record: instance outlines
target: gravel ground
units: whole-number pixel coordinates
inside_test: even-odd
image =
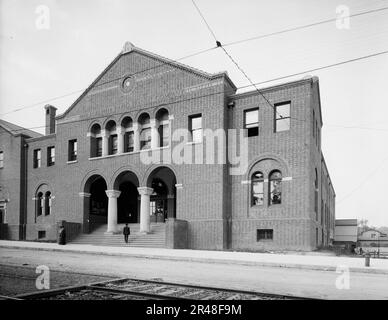
[[[11,296],[38,291],[35,284],[36,280],[39,275],[34,267],[26,265],[24,266],[17,266],[1,265],[0,263],[0,295]],[[93,282],[103,281],[113,279],[112,277],[88,275],[87,274],[73,273],[70,271],[50,271],[50,289],[87,284]]]

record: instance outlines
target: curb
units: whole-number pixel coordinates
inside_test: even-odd
[[[19,249],[41,251],[64,252],[97,255],[118,256],[146,259],[154,259],[176,261],[182,261],[206,263],[235,265],[256,266],[271,267],[286,268],[308,270],[335,271],[338,269],[334,266],[316,265],[312,265],[289,263],[266,262],[223,259],[211,258],[186,257],[178,256],[179,257],[160,255],[150,255],[134,253],[128,253],[93,251],[72,249],[50,248],[25,247],[14,245],[0,245],[0,248]],[[356,267],[351,267],[348,271],[355,272],[373,274],[388,274],[388,270],[380,269],[367,269]]]

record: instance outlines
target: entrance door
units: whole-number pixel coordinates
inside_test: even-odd
[[[166,199],[160,198],[152,198],[150,202],[150,210],[151,222],[163,223],[167,217],[167,203]]]

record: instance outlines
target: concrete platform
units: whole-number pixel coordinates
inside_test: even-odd
[[[371,259],[370,267],[364,267],[364,258],[358,257],[342,257],[313,254],[283,254],[261,253],[220,251],[169,249],[157,248],[115,247],[100,246],[77,244],[69,244],[62,246],[55,243],[47,243],[20,241],[12,241],[0,240],[0,248],[25,249],[33,250],[81,253],[99,255],[121,256],[142,258],[185,261],[202,262],[206,263],[248,265],[316,270],[335,271],[339,267],[348,267],[349,271],[367,273],[384,274],[388,274],[388,259]]]

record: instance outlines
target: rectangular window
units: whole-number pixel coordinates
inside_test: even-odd
[[[68,157],[68,161],[76,161],[77,159],[77,140],[75,139],[69,141]]]
[[[124,142],[125,148],[124,152],[133,152],[134,150],[134,132],[126,132],[124,138]]]
[[[33,153],[33,167],[36,168],[42,167],[41,166],[41,149],[35,149]]]
[[[102,137],[97,137],[95,141],[96,145],[96,157],[101,157],[102,155],[102,146],[103,140],[102,142]]]
[[[117,154],[118,148],[118,138],[116,134],[112,135],[110,135],[109,140],[109,154],[113,155],[116,154]]]
[[[273,229],[257,229],[257,241],[264,240],[273,240]]]
[[[256,109],[246,110],[244,112],[244,129],[247,129],[247,135],[248,137],[257,136],[259,135],[259,110],[257,107]]]
[[[290,130],[290,110],[291,102],[284,102],[286,103],[275,104],[275,132],[287,131]]]
[[[202,142],[202,115],[194,115],[189,117],[189,128],[191,136],[191,141],[195,143],[199,143]]]
[[[38,239],[42,239],[46,237],[46,231],[38,231]]]
[[[55,147],[52,146],[47,148],[47,166],[53,166],[55,163]]]
[[[3,168],[4,166],[4,155],[3,151],[0,151],[0,168]]]

